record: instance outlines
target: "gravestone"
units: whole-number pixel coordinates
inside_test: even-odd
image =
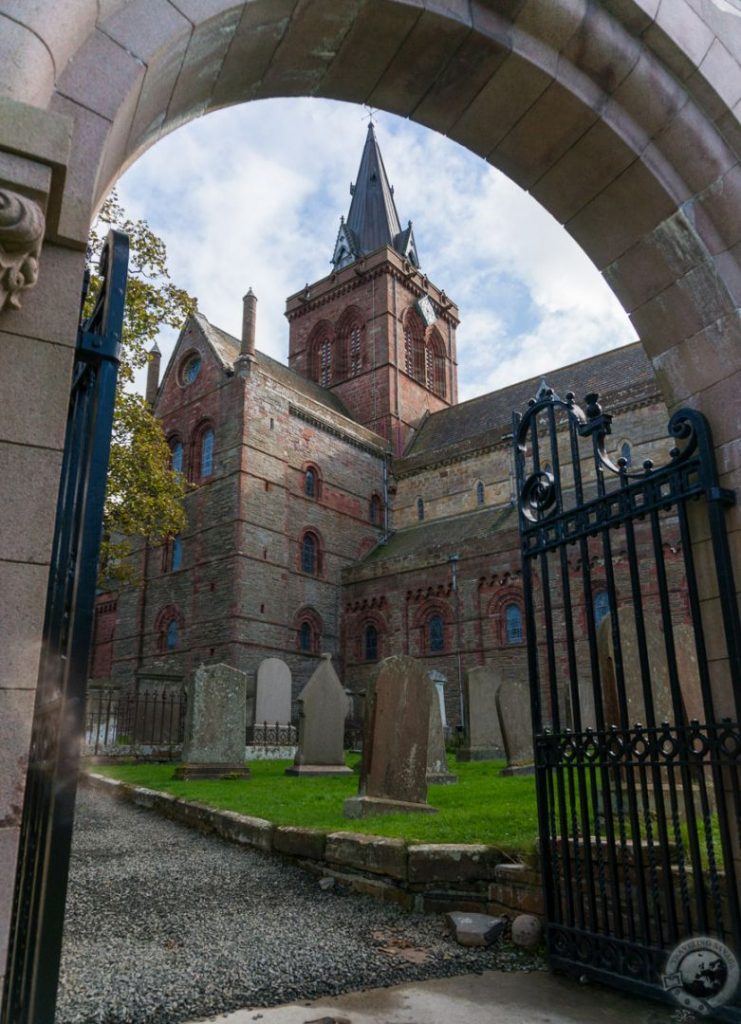
[[[258,666],[255,703],[254,722],[255,726],[282,724],[288,724],[291,720],[291,673],[287,664],[278,658],[266,658]]]
[[[183,762],[176,770],[175,778],[218,778],[250,775],[244,764],[246,719],[246,678],[245,674],[225,664],[199,666],[189,682]]]
[[[432,698],[430,702],[430,711],[426,778],[427,784],[452,784],[458,781],[457,776],[451,773],[448,768],[443,723],[441,709],[443,705],[440,699],[441,683],[443,678],[436,672],[429,672],[428,677],[431,688]]]
[[[288,775],[325,775],[352,774],[352,770],[345,765],[343,744],[345,721],[348,709],[348,699],[331,663],[331,655],[323,654],[319,665],[298,697],[299,710],[298,747],[293,766],[285,770]]]
[[[433,694],[433,689],[421,664],[410,657],[395,656],[381,662],[367,690],[364,729],[363,757],[358,795],[345,801],[344,813],[349,819],[384,813],[404,813],[412,811],[433,813],[437,810],[426,802],[427,790],[426,776],[430,710]]]
[[[618,620],[624,685],[629,728],[638,723],[646,725],[648,721],[639,653],[638,638],[632,605],[618,608]],[[659,620],[658,611],[656,616],[644,615],[646,654],[649,669],[654,719],[657,726],[664,721],[677,722],[677,715],[672,702],[664,632],[653,628],[651,623]],[[683,707],[682,719],[703,718],[701,695],[693,631],[690,626],[677,625],[673,630],[674,649]],[[621,724],[617,673],[611,617],[606,615],[596,631],[605,723],[607,727]],[[596,727],[593,693],[589,692],[587,696],[591,717],[582,716],[584,724]]]
[[[528,681],[512,679],[502,682],[497,692],[496,703],[507,762],[507,767],[502,770],[501,775],[530,774],[534,772],[534,761],[530,693]]]
[[[504,747],[496,700],[501,683],[501,676],[498,670],[490,665],[468,669],[465,676],[464,741],[456,756],[457,760],[464,762],[496,759],[504,757]]]

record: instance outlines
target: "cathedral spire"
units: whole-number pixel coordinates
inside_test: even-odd
[[[336,271],[384,245],[391,246],[417,268],[419,263],[410,220],[406,229],[402,231],[394,200],[393,189],[389,183],[371,119],[356,182],[351,188],[352,199],[347,219],[342,218],[332,262]]]

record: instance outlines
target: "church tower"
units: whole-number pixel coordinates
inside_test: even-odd
[[[455,336],[459,310],[443,292],[430,282],[420,267],[411,221],[403,230],[371,120],[355,184],[351,186],[351,201],[347,219],[342,218],[331,262],[331,274],[288,297],[286,313],[289,323],[289,367],[336,393],[355,420],[386,438],[395,456],[404,453],[423,417],[457,402],[457,369]]]

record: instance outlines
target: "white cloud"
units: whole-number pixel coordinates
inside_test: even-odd
[[[258,347],[283,361],[287,355],[287,325],[283,316],[286,296],[327,273],[340,216],[349,210],[349,184],[356,174],[367,126],[359,106],[303,99],[263,101],[212,114],[173,133],[140,158],[119,183],[120,197],[131,215],[144,217],[166,241],[173,279],[198,297],[200,308],[212,322],[236,335],[241,330],[241,296],[251,285],[258,297]],[[534,200],[475,156],[441,136],[390,114],[377,116],[377,133],[403,226],[412,218],[423,268],[460,306],[462,320],[458,335],[460,398],[467,398],[632,340],[633,331],[618,303],[584,253]],[[160,342],[167,358],[175,339]]]

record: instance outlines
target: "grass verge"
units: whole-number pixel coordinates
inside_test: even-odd
[[[460,779],[455,785],[436,785],[428,787],[428,801],[439,810],[437,814],[402,814],[350,820],[343,816],[343,800],[357,793],[358,776],[308,778],[287,776],[285,770],[292,761],[252,761],[250,765],[251,779],[179,781],[173,778],[174,764],[127,763],[94,767],[94,771],[125,782],[167,792],[179,798],[195,801],[217,808],[266,819],[276,824],[310,827],[329,832],[345,830],[401,838],[413,843],[482,843],[494,845],[512,854],[533,852],[537,832],[537,818],[534,779],[530,777],[501,777],[499,773],[505,762],[451,763],[451,769]],[[358,756],[348,755],[348,765],[356,767]]]

